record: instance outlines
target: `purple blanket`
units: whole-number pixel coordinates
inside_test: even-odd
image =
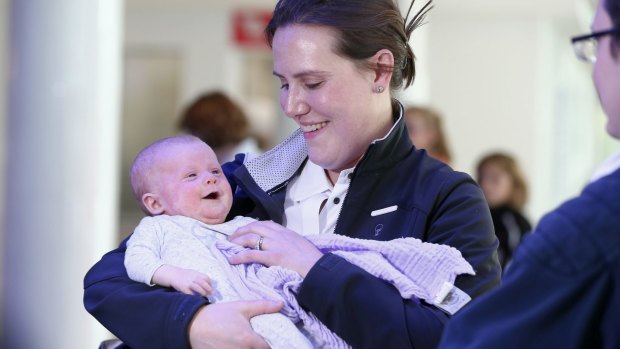
[[[403,298],[423,299],[432,305],[445,282],[453,284],[457,274],[475,274],[472,268],[457,249],[444,245],[426,243],[414,238],[405,238],[387,241],[363,240],[332,234],[305,236],[324,253],[333,253],[362,268],[371,274],[390,283],[396,287]],[[267,267],[257,264],[231,266],[225,257],[233,255],[245,249],[245,248],[222,239],[216,242],[212,250],[234,287],[246,299],[264,299],[284,301],[285,305],[281,312],[295,323],[303,322],[303,329],[318,348],[351,348],[347,344],[318,320],[313,314],[305,312],[299,305],[295,296],[303,280],[298,273],[279,267]]]

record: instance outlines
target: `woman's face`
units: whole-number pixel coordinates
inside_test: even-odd
[[[593,79],[603,108],[608,118],[607,127],[607,131],[612,137],[620,139],[620,99],[618,95],[620,92],[620,57],[614,58],[611,54],[611,36],[607,35],[600,38],[597,47],[597,58],[593,68]],[[603,5],[603,1],[599,1],[597,9],[592,25],[592,31],[597,31],[606,30],[612,28],[613,24],[608,14]]]
[[[491,208],[497,207],[509,203],[513,190],[513,182],[510,174],[498,166],[493,164],[487,164],[482,169],[480,175],[480,185],[484,193],[486,200]]]
[[[330,171],[337,172],[354,166],[363,155],[372,141],[385,135],[391,126],[391,108],[385,109],[387,99],[389,108],[389,92],[373,93],[376,75],[374,71],[360,69],[353,62],[334,53],[334,34],[330,29],[320,26],[298,25],[290,25],[279,28],[276,32],[273,41],[274,75],[281,80],[280,103],[286,115],[294,120],[302,128],[309,151],[309,157],[313,162]],[[382,86],[388,91],[390,86]]]

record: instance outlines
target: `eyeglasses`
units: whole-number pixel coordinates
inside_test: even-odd
[[[600,38],[606,35],[618,33],[620,32],[620,28],[614,28],[606,30],[594,32],[589,34],[574,37],[571,39],[574,50],[577,57],[581,60],[587,62],[593,63],[596,61],[597,45],[599,38]]]

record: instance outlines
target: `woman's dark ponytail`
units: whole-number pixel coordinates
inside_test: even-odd
[[[404,20],[406,41],[405,43],[406,53],[402,70],[402,76],[405,88],[409,87],[414,81],[416,73],[415,64],[415,56],[409,44],[409,41],[414,30],[425,23],[424,20],[427,14],[433,7],[432,0],[430,0],[408,21],[410,13],[414,4],[415,0],[412,0]]]

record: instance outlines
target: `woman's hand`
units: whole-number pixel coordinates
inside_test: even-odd
[[[189,333],[190,345],[192,349],[270,349],[264,339],[254,332],[250,326],[249,319],[258,315],[278,312],[282,307],[284,303],[269,301],[258,300],[254,301],[240,301],[216,303],[207,305],[198,310],[190,324]]]
[[[277,265],[297,272],[304,278],[308,272],[321,257],[323,255],[312,243],[302,236],[297,233],[271,221],[257,221],[240,228],[228,238],[232,242],[252,249],[243,251],[229,258],[230,264],[240,264],[252,262],[260,263],[269,266]]]

